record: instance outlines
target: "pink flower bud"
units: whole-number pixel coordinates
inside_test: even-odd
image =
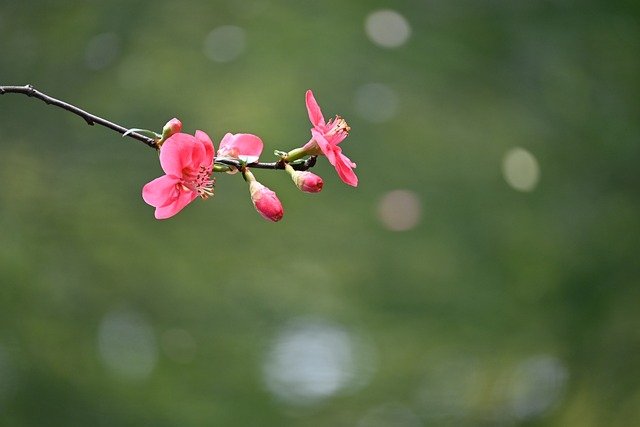
[[[264,218],[271,221],[276,222],[282,219],[284,213],[282,205],[274,192],[257,181],[253,180],[250,183],[250,188],[251,198],[254,205],[259,214]]]
[[[296,171],[291,174],[293,180],[295,184],[301,191],[309,193],[316,193],[321,191],[323,187],[323,181],[321,177],[312,173],[308,171]]]
[[[180,132],[182,128],[182,124],[180,120],[176,118],[174,118],[167,122],[163,128],[162,133],[162,141],[166,140],[168,138],[172,135]]]

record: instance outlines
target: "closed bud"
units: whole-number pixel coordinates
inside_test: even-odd
[[[251,198],[256,209],[261,216],[266,219],[275,222],[281,220],[284,214],[282,205],[274,192],[255,180],[250,186]]]
[[[262,217],[270,221],[277,222],[281,220],[284,213],[282,205],[280,201],[274,192],[256,180],[251,172],[247,170],[244,173],[245,178],[249,183],[249,189],[252,201],[255,208]]]
[[[180,120],[176,118],[174,118],[167,122],[163,128],[161,141],[163,142],[167,139],[174,134],[179,133],[182,128],[182,124]]]
[[[292,168],[288,163],[286,169],[296,186],[302,191],[308,193],[317,193],[321,191],[323,187],[323,181],[321,177],[311,172],[307,171],[297,171]]]

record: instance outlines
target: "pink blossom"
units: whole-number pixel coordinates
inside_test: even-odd
[[[213,195],[213,182],[211,176],[215,151],[212,141],[206,133],[201,131],[196,131],[194,136],[182,133],[173,134],[165,141],[160,150],[160,164],[166,174],[148,183],[143,187],[142,194],[144,201],[148,204],[155,207],[155,218],[160,219],[166,219],[176,214],[199,196],[204,199]]]
[[[251,198],[255,208],[262,217],[268,220],[275,222],[280,221],[282,218],[284,213],[282,205],[274,192],[254,179],[250,181],[250,190]]]
[[[347,184],[355,187],[358,183],[358,179],[352,169],[356,167],[356,164],[343,154],[339,145],[348,135],[350,128],[344,119],[338,116],[333,119],[326,122],[319,106],[315,99],[311,90],[306,91],[306,104],[310,120],[313,125],[311,130],[312,138],[302,149],[308,153],[324,155],[335,168],[340,178]]]
[[[255,135],[242,133],[236,134],[226,133],[220,143],[218,151],[218,157],[225,157],[235,159],[239,159],[247,163],[257,162],[263,148],[263,143],[261,139]]]

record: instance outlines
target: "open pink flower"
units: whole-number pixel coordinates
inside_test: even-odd
[[[208,135],[201,131],[196,131],[194,136],[183,133],[175,133],[165,141],[160,150],[160,164],[166,174],[148,183],[143,187],[142,194],[144,201],[155,208],[155,218],[160,219],[166,219],[176,214],[199,196],[205,199],[213,195],[213,182],[211,176],[215,152],[213,144]]]
[[[356,167],[356,164],[343,154],[339,145],[348,135],[350,128],[344,119],[338,116],[333,119],[326,122],[319,106],[315,99],[311,90],[306,91],[306,105],[310,120],[313,125],[311,130],[312,138],[303,148],[306,152],[324,155],[335,168],[340,178],[347,184],[355,187],[358,183],[358,179],[352,169]]]
[[[218,157],[225,157],[233,159],[239,159],[247,163],[251,163],[257,161],[263,149],[263,143],[261,139],[255,135],[242,133],[236,134],[226,133],[220,143],[218,151]]]

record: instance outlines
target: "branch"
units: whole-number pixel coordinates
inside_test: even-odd
[[[139,141],[154,149],[159,150],[156,140],[136,132],[129,132],[129,129],[92,114],[80,108],[68,103],[52,97],[34,88],[31,84],[23,86],[0,86],[0,95],[11,93],[16,93],[39,99],[47,104],[56,106],[77,115],[85,120],[87,124],[92,126],[96,124],[100,125],[115,131],[121,134]],[[284,169],[284,162],[280,161],[269,163],[254,162],[245,165],[239,161],[228,159],[215,159],[215,162],[236,167],[240,169],[244,166],[261,169]],[[295,170],[307,170],[315,165],[317,156],[313,156],[303,161],[292,162],[291,165]]]
[[[236,167],[241,170],[245,166],[251,168],[262,169],[285,170],[285,163],[282,161],[267,163],[256,162],[244,164],[240,161],[224,158],[215,159],[215,163],[223,164]],[[313,167],[316,163],[317,156],[312,156],[304,160],[295,161],[290,163],[294,170],[305,171]]]
[[[39,99],[47,104],[56,106],[79,116],[85,120],[87,124],[92,126],[96,124],[106,127],[121,134],[125,134],[129,129],[89,113],[75,106],[55,98],[49,96],[37,90],[31,85],[23,86],[0,86],[0,95],[7,93],[18,93]],[[131,132],[126,135],[143,143],[154,149],[159,149],[155,140],[151,138],[135,132]]]

